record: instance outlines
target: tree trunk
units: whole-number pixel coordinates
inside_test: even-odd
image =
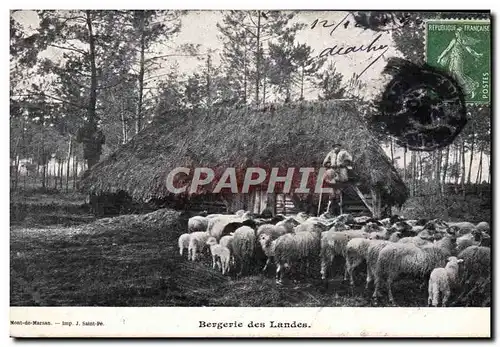
[[[394,155],[393,140],[391,136],[390,138],[390,146],[391,162],[393,166],[394,164]]]
[[[443,168],[442,181],[441,188],[441,192],[443,195],[445,190],[444,188],[446,184],[446,179],[449,161],[450,147],[448,146],[446,151],[445,158],[445,162]]]
[[[136,128],[135,130],[136,134],[141,130],[142,124],[142,118],[143,96],[144,86],[145,64],[145,32],[144,28],[145,24],[144,11],[136,11],[141,14],[140,23],[140,58],[139,65],[140,63],[138,78],[138,83],[139,87],[138,94],[138,99],[136,115]]]
[[[418,171],[419,171],[418,173],[420,185],[420,187],[422,186],[423,178],[423,161],[421,152],[419,152],[419,162],[418,167],[419,165]],[[421,191],[421,188],[420,189]]]
[[[248,73],[247,68],[247,50],[246,35],[245,38],[244,58],[243,62],[244,66],[244,78],[243,82],[244,88],[244,92],[243,99],[245,105],[247,102],[247,77]]]
[[[57,165],[58,161],[55,156],[54,159],[53,171],[54,183],[54,190],[57,190],[58,179],[57,172],[58,174],[58,170]]]
[[[461,187],[463,191],[463,195],[465,198],[465,167],[466,163],[465,156],[465,139],[462,139],[461,148],[461,159],[462,163],[461,174]]]
[[[211,58],[210,53],[207,58],[207,66],[206,83],[207,105],[207,109],[210,109],[212,105],[211,90]]]
[[[305,72],[304,71],[304,67],[305,63],[304,62],[302,66],[301,77],[301,82],[300,99],[301,101],[304,100],[304,76]]]
[[[267,72],[265,69],[263,72],[262,82],[263,80],[263,89],[262,106],[263,104],[262,108],[265,109],[266,103],[266,98],[267,76]]]
[[[63,161],[61,158],[59,161],[59,185],[61,192],[63,188]]]
[[[72,137],[70,134],[69,138],[68,153],[67,157],[66,170],[66,193],[68,193],[69,189],[69,176],[70,166],[70,162],[72,151]]]
[[[257,11],[258,15],[257,26],[257,32],[256,36],[257,44],[256,67],[256,106],[258,109],[259,105],[259,99],[260,77],[260,45],[261,23],[261,12]]]
[[[491,182],[491,156],[488,161],[488,176],[487,183],[490,184]]]
[[[122,109],[121,115],[122,133],[122,144],[126,144],[128,141],[128,131],[125,116],[125,115]]]
[[[474,154],[475,137],[474,128],[473,126],[473,131],[471,143],[471,148],[470,155],[468,172],[467,183],[470,184],[471,184],[471,172]],[[471,123],[474,124],[474,122]]]
[[[404,151],[404,160],[403,167],[404,165],[403,170],[404,168],[403,173],[403,180],[406,184],[407,174],[407,162],[406,157],[407,153],[407,149],[405,146]]]
[[[46,175],[47,167],[47,163],[45,163],[43,164],[42,179],[42,188],[46,189]]]
[[[482,165],[483,149],[481,149],[480,152],[480,156],[477,173],[476,178],[476,185],[479,185],[481,183],[482,171]]]
[[[460,147],[457,146],[455,149],[455,154],[454,163],[458,164],[457,165],[457,170],[454,183],[455,193],[456,194],[458,194],[458,189],[460,174],[460,166],[461,168],[460,159],[461,156],[460,151]]]
[[[86,10],[86,20],[89,38],[89,52],[88,57],[90,62],[91,72],[89,99],[87,109],[88,121],[88,128],[92,134],[86,134],[89,135],[94,135],[97,131],[97,117],[96,113],[97,93],[97,75],[96,58],[95,37],[93,31],[91,14],[91,10]],[[100,157],[100,150],[96,149],[101,145],[96,143],[97,139],[89,139],[83,142],[84,146],[91,146],[93,149],[85,151],[91,156],[86,158],[89,169],[98,162]]]
[[[76,155],[73,158],[73,190],[77,191],[76,190],[76,186],[78,174],[78,159]]]
[[[440,148],[438,152],[437,151],[436,170],[435,180],[438,190],[438,192],[441,193],[441,175],[442,157],[442,151]]]

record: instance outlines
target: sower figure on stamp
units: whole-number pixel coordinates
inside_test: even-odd
[[[328,153],[323,162],[323,166],[329,169],[325,173],[324,181],[331,187],[334,189],[330,196],[326,212],[336,215],[340,215],[340,204],[342,191],[335,185],[338,183],[347,182],[349,179],[348,170],[352,170],[352,155],[346,150],[342,148],[342,144],[334,142],[332,150]]]

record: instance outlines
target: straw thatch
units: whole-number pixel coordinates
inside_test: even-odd
[[[307,167],[320,168],[325,155],[331,148],[332,141],[341,142],[354,157],[356,174],[366,187],[378,187],[384,201],[400,205],[405,201],[408,195],[407,189],[389,159],[362,121],[354,105],[346,99],[326,102],[306,102],[273,107],[266,110],[229,109],[169,111],[156,117],[153,122],[122,147],[88,171],[80,185],[82,190],[98,195],[124,191],[134,198],[143,201],[168,197],[171,193],[165,188],[165,177],[175,167],[210,167],[219,172],[228,167],[235,167],[237,171],[249,167]]]

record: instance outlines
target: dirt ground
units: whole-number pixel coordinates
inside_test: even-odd
[[[223,276],[211,267],[211,261],[207,257],[199,263],[188,262],[185,255],[180,257],[177,245],[177,237],[186,231],[187,216],[175,211],[165,209],[142,215],[127,215],[96,220],[90,215],[82,213],[83,207],[63,201],[51,201],[52,208],[41,208],[29,210],[24,216],[16,219],[11,216],[10,245],[11,276],[10,299],[11,306],[246,306],[289,307],[370,306],[370,293],[364,293],[364,271],[358,271],[357,287],[352,294],[347,283],[343,282],[343,261],[340,257],[332,278],[326,285],[319,280],[319,268],[316,276],[304,278],[281,286],[275,284],[273,267],[264,275],[257,268],[252,275],[237,279],[233,276]],[[402,278],[393,285],[397,306],[427,306],[427,285],[420,286],[415,280]],[[55,214],[60,217],[46,217]]]

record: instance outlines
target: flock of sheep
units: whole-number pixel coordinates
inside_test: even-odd
[[[452,289],[461,284],[460,272],[471,274],[477,273],[478,264],[490,264],[490,227],[485,221],[475,225],[469,222],[447,223],[441,220],[409,220],[396,216],[379,221],[365,216],[355,218],[347,214],[334,217],[324,214],[318,217],[310,217],[303,213],[290,216],[254,216],[249,212],[239,211],[234,214],[215,214],[190,217],[188,224],[188,232],[178,238],[181,257],[186,249],[188,260],[197,261],[209,249],[212,259],[212,268],[218,268],[224,275],[236,270],[238,277],[249,272],[252,265],[264,265],[261,271],[266,271],[273,262],[276,268],[276,283],[281,284],[285,276],[293,273],[315,275],[319,264],[321,280],[328,280],[333,263],[341,257],[345,259],[344,280],[348,280],[354,288],[354,274],[359,265],[366,261],[366,290],[374,283],[373,299],[376,303],[385,288],[390,303],[395,304],[391,285],[403,273],[419,279],[428,279],[428,304],[446,306]]]

